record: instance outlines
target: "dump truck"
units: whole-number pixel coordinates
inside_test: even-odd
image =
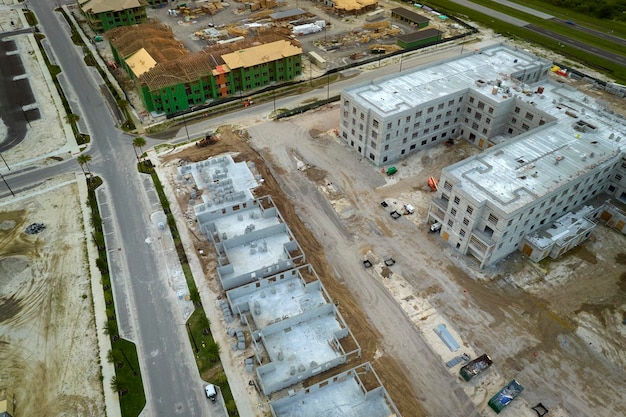
[[[512,402],[524,389],[516,380],[512,380],[489,400],[488,405],[498,414]]]
[[[461,368],[459,372],[462,378],[466,381],[470,381],[474,377],[481,373],[490,367],[493,363],[492,359],[486,354],[484,354],[469,362]]]

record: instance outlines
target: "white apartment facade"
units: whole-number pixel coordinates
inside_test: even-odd
[[[564,252],[588,236],[595,223],[583,221],[553,238],[559,247],[535,245],[539,240],[526,239],[554,225],[557,220],[595,200],[596,208],[585,211],[587,217],[607,216],[607,211],[597,204],[598,196],[605,192],[615,197],[617,202],[626,203],[626,163],[624,149],[626,138],[626,120],[608,111],[599,103],[572,88],[549,80],[550,63],[522,51],[499,45],[477,53],[429,66],[410,73],[347,89],[342,95],[340,136],[363,157],[378,166],[392,163],[406,155],[450,138],[467,140],[486,151],[444,169],[439,182],[439,189],[429,208],[428,220],[442,223],[441,236],[459,252],[477,257],[482,267],[499,260],[518,249],[535,259]],[[625,230],[624,224],[616,221],[614,228]],[[618,208],[615,218],[626,217]]]
[[[374,82],[345,89],[342,93],[340,135],[346,143],[376,166],[388,165],[412,153],[453,138],[465,138],[483,149],[488,146],[488,139],[504,133],[512,135],[522,132],[523,127],[530,129],[545,121],[539,116],[525,122],[521,120],[512,121],[513,91],[509,89],[509,94],[491,95],[492,89],[500,87],[487,85],[487,76],[490,71],[494,82],[503,85],[503,76],[491,67],[498,66],[512,77],[521,77],[528,83],[534,83],[547,76],[551,64],[547,61],[538,59],[508,48],[499,48],[428,66],[416,71],[384,78]],[[490,56],[493,62],[485,61]]]

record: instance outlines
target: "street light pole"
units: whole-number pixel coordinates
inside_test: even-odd
[[[31,125],[30,122],[26,113],[26,111],[24,111],[23,106],[20,106],[21,110],[23,114],[23,116],[27,123],[30,129]]]
[[[401,55],[400,65],[399,72],[403,71],[402,70],[403,56],[403,52]]]
[[[327,72],[327,99],[329,99],[329,75]]]
[[[195,349],[195,353],[198,353],[199,351],[199,349],[196,343],[195,339],[191,330],[189,322],[187,322],[186,325],[189,332],[190,338],[191,338]]]
[[[184,113],[182,117],[185,129],[188,142],[190,141],[189,133],[187,127],[185,115],[184,116]]]
[[[4,158],[0,152],[0,157],[10,172],[10,170],[11,170],[9,166]]]
[[[4,176],[0,173],[0,176],[11,193],[13,197],[14,196],[15,196],[14,192],[13,191],[6,180]]]

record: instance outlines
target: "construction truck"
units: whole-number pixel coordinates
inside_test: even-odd
[[[195,143],[196,147],[203,147],[217,143],[220,139],[213,133],[207,133],[206,136]]]

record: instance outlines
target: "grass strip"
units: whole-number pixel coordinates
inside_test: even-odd
[[[110,388],[119,394],[120,405],[123,417],[138,417],[145,406],[146,402],[137,352],[135,344],[120,337],[115,312],[114,296],[108,266],[106,243],[103,232],[102,222],[97,201],[96,190],[102,183],[100,176],[87,179],[88,191],[88,202],[91,212],[92,237],[98,250],[98,256],[96,264],[101,273],[101,282],[103,286],[107,320],[104,324],[105,330],[111,341],[111,349],[107,354],[107,360],[113,364],[115,369],[115,375],[111,382]]]

